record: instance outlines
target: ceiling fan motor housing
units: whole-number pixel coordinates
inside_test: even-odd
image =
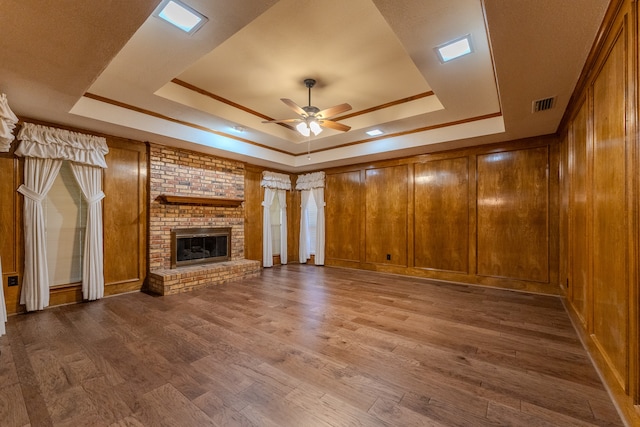
[[[310,106],[305,106],[301,108],[310,116],[313,116],[319,112],[320,111],[318,107],[312,106],[308,105]]]

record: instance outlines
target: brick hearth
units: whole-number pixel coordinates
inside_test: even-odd
[[[169,269],[154,270],[149,274],[148,287],[149,291],[161,295],[169,295],[184,292],[211,285],[217,285],[230,281],[259,276],[261,272],[260,262],[251,260],[238,260],[236,261],[231,261]]]

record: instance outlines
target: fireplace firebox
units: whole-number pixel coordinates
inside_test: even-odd
[[[187,228],[171,230],[171,268],[197,264],[201,264],[228,261],[231,255],[231,227],[225,228]]]

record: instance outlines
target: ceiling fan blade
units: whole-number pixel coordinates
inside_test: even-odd
[[[351,110],[352,108],[348,103],[345,103],[338,105],[328,108],[317,113],[316,114],[315,116],[321,117],[325,119],[328,118],[332,117],[343,112]]]
[[[334,121],[328,120],[323,120],[319,122],[321,126],[344,132],[348,131],[352,128],[351,127]]]
[[[279,120],[274,120],[262,121],[262,123],[288,123],[297,122],[301,120],[299,119],[283,119]]]
[[[281,98],[281,101],[291,108],[294,111],[298,114],[303,116],[307,116],[308,114],[299,106],[296,103],[289,99],[283,98]]]

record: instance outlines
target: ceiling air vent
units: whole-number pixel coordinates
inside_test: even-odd
[[[548,110],[554,107],[556,97],[554,96],[555,97],[551,97],[534,101],[533,100],[532,107],[532,112],[534,113],[542,111]]]

